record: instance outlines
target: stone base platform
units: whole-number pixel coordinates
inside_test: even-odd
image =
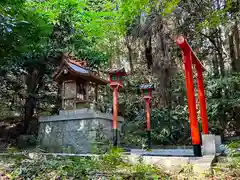
[[[207,173],[211,172],[211,169],[212,165],[216,160],[216,156],[214,155],[208,155],[200,157],[190,157],[184,156],[186,157],[166,156],[159,156],[153,155],[155,156],[148,156],[146,155],[142,156],[136,155],[130,154],[132,155],[127,155],[127,158],[129,162],[133,164],[137,164],[141,158],[141,162],[145,164],[152,165],[159,167],[168,172],[180,172],[183,168],[190,167],[191,167],[193,172],[199,174]]]
[[[94,150],[94,146],[98,145],[98,144],[104,147],[109,145],[109,141],[113,142],[112,141],[113,137],[112,124],[112,114],[102,113],[89,109],[79,109],[75,110],[68,110],[60,111],[60,115],[40,117],[39,120],[40,127],[39,128],[38,141],[39,147],[47,152],[54,153],[65,153],[63,152],[72,153],[90,153]],[[123,118],[119,116],[118,119],[118,130],[121,131],[121,127],[123,120]]]
[[[180,171],[183,168],[187,166],[191,166],[194,173],[205,173],[211,171],[211,167],[213,163],[214,163],[216,159],[216,155],[204,155],[201,157],[194,157],[193,150],[191,149],[154,149],[150,152],[146,151],[147,150],[135,149],[131,149],[131,152],[128,157],[131,163],[136,163],[140,160],[138,159],[141,158],[142,162],[146,164],[155,165],[162,168],[167,171],[172,172]]]

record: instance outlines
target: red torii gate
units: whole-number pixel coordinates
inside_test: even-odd
[[[193,74],[192,67],[194,64],[197,71],[198,93],[199,102],[200,106],[200,112],[202,123],[202,130],[203,134],[208,134],[208,121],[206,108],[206,104],[204,91],[203,72],[205,70],[203,66],[189,45],[183,36],[179,36],[176,41],[182,52],[182,59],[183,59],[186,82],[186,86],[188,101],[189,115],[191,131],[192,141],[194,153],[195,156],[201,156],[201,146],[200,133],[198,125],[196,106],[196,102],[195,98],[194,87]]]

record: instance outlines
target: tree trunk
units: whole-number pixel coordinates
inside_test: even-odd
[[[218,29],[218,31],[216,39],[218,49],[217,50],[219,60],[219,64],[221,76],[224,76],[225,74],[224,58],[223,57],[223,50],[222,46],[223,44],[221,36],[221,29]]]
[[[223,49],[222,47],[223,43],[221,35],[221,28],[219,28],[221,27],[217,28],[217,33],[216,40],[218,48],[217,50],[219,59],[219,64],[221,76],[224,76],[225,74],[224,62],[223,53]],[[221,9],[221,5],[219,0],[216,1],[217,5],[217,10],[220,10]]]
[[[24,125],[23,134],[28,134],[29,127],[30,121],[30,119],[31,121],[34,113],[34,110],[36,106],[36,101],[34,97],[30,96],[29,96],[26,101],[25,106],[24,121]]]
[[[229,37],[229,47],[231,62],[231,64],[233,72],[236,72],[237,70],[236,63],[236,59],[234,47],[234,41],[233,34],[230,34]]]
[[[152,45],[151,43],[152,39],[151,41],[152,37],[150,36],[148,36],[144,41],[145,52],[145,56],[147,63],[148,70],[149,69],[151,69],[153,63],[152,50]]]
[[[126,37],[126,44],[128,51],[128,58],[130,65],[130,70],[132,74],[134,70],[133,60],[132,56],[133,54],[132,50],[133,52],[131,45],[132,44],[128,41],[130,41],[128,37]]]
[[[158,91],[160,99],[159,107],[169,107],[170,97],[169,89],[171,88],[171,61],[169,57],[169,41],[167,38],[166,31],[165,33],[165,28],[162,17],[160,15],[156,15],[155,26],[156,46],[154,50],[154,54],[152,70],[153,74],[158,78],[159,85],[158,86],[157,93]]]
[[[43,70],[42,68],[40,73],[38,70],[32,68],[28,68],[27,71],[28,71],[28,75],[26,76],[27,94],[26,102],[24,106],[24,118],[23,123],[24,125],[23,130],[23,134],[28,134],[29,126],[31,120],[32,120],[36,106],[37,97],[36,96],[42,84],[42,80],[44,75],[44,68]]]
[[[95,89],[94,87],[95,94],[94,92],[95,96],[95,101],[97,105],[98,101],[98,86],[99,85],[95,84]]]
[[[217,77],[219,76],[219,71],[218,66],[219,68],[217,55],[218,54],[214,53],[214,57],[212,59],[213,68],[214,76]]]
[[[63,106],[62,108],[62,82],[61,82],[57,84],[57,97],[55,109],[53,113],[59,115],[59,111],[62,110]]]
[[[236,65],[236,71],[239,72],[240,72],[240,37],[239,32],[238,25],[236,22],[234,29],[235,43],[236,47],[235,45],[236,49],[235,47],[236,51],[236,55],[235,57],[236,63],[235,63]]]
[[[226,75],[225,74],[224,61],[223,56],[222,58],[222,53],[218,52],[219,64],[221,75],[222,76]]]
[[[240,37],[239,32],[238,25],[236,22],[234,29],[235,45],[236,52],[235,59],[235,71],[239,73],[240,71]],[[234,118],[235,118],[236,126],[236,135],[239,136],[240,136],[240,108],[236,107],[235,109],[236,115]],[[236,91],[239,91],[240,87],[238,86],[240,86],[239,82],[238,85],[236,82]]]

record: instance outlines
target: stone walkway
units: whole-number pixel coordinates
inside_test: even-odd
[[[194,156],[193,151],[193,149],[154,149],[150,152],[145,150],[137,149],[131,149],[131,154],[135,155],[152,156],[168,156],[185,157],[190,157]]]
[[[159,166],[169,171],[180,171],[183,167],[188,165],[192,165],[193,169],[193,172],[198,173],[202,173],[209,172],[211,169],[212,164],[215,160],[215,156],[213,155],[204,156],[200,157],[194,157],[193,150],[194,149],[154,149],[150,152],[145,150],[137,149],[131,149],[131,154],[129,157],[133,162],[134,164],[134,156],[142,156],[143,158],[143,162],[146,164],[150,164]],[[136,164],[136,159],[135,162]]]

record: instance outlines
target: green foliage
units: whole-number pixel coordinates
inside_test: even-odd
[[[43,107],[49,101],[48,105],[55,102],[57,98],[50,95],[55,89],[55,87],[49,88],[52,80],[51,76],[56,67],[61,62],[61,54],[67,52],[73,52],[74,55],[80,59],[87,59],[90,66],[97,67],[104,64],[108,61],[108,55],[106,51],[98,48],[92,38],[90,38],[85,27],[86,22],[82,21],[84,16],[78,13],[83,9],[83,4],[78,1],[45,1],[41,2],[37,1],[13,1],[13,3],[6,3],[2,2],[0,8],[0,30],[4,33],[0,38],[1,49],[0,52],[0,72],[3,78],[5,78],[1,86],[1,96],[3,104],[2,106],[9,106],[9,103],[13,98],[14,110],[22,112],[23,104],[18,104],[14,101],[14,97],[25,98],[31,94],[34,98],[34,104],[38,104],[40,100]],[[25,88],[22,81],[16,80],[12,77],[18,77],[24,73],[27,75],[32,76],[32,73],[37,72],[40,81],[30,82],[29,77],[26,83],[27,93],[23,94]],[[12,78],[10,80],[5,77],[6,74],[10,74]],[[5,99],[10,100],[5,103]],[[51,93],[46,92],[51,90]]]
[[[101,158],[103,162],[100,164],[102,164],[102,168],[109,171],[109,172],[113,172],[115,169],[116,171],[119,166],[123,166],[125,163],[123,161],[121,154],[123,151],[122,149],[118,148],[110,148],[109,152],[108,152],[101,157],[103,158]]]
[[[227,74],[225,77],[217,78],[210,76],[209,75],[206,83],[208,84],[206,91],[206,94],[208,106],[207,108],[208,112],[209,121],[212,132],[219,134],[223,133],[223,131],[227,126],[228,123],[235,123],[234,121],[235,113],[239,107],[240,100],[239,97],[239,91],[235,89],[238,88],[238,84],[240,79],[240,75],[238,74]]]
[[[92,31],[88,25],[91,26],[88,22],[88,12],[83,12],[85,5],[79,1],[56,1],[52,0],[50,1],[44,1],[40,3],[36,1],[29,1],[20,3],[5,5],[1,6],[2,19],[1,28],[5,35],[0,39],[6,48],[3,49],[2,56],[8,56],[17,53],[17,55],[24,53],[25,56],[30,53],[32,54],[30,60],[33,54],[43,56],[43,55],[47,56],[54,51],[74,51],[76,55],[78,55],[91,61],[90,64],[99,64],[102,62],[106,61],[106,52],[99,53],[99,50],[94,46],[93,37],[88,33]],[[105,32],[100,28],[95,25],[93,34],[97,35],[97,32]],[[90,11],[89,13],[90,19],[94,19],[95,13]],[[14,50],[10,52],[7,52],[9,48]]]
[[[210,28],[214,28],[219,25],[224,24],[228,21],[228,13],[232,5],[232,0],[227,0],[226,3],[226,4],[223,9],[216,8],[216,10],[210,11],[206,13],[205,19],[201,22],[199,24],[200,29],[203,29],[207,27]]]
[[[240,141],[238,140],[239,141],[235,140],[237,141],[232,141],[227,144],[227,148],[230,149],[231,154],[230,152],[229,156],[234,157],[235,157],[234,160],[240,162],[240,150],[239,152],[240,145]]]
[[[207,110],[209,122],[209,129],[211,133],[218,134],[226,134],[231,131],[234,131],[234,128],[228,129],[230,126],[236,127],[236,122],[235,118],[239,116],[235,113],[239,110],[240,96],[239,91],[236,90],[240,81],[239,74],[227,74],[223,77],[218,77],[207,74],[205,77],[206,90],[205,90],[207,105]],[[179,88],[174,88],[169,90],[174,96],[178,97],[185,96],[184,100],[182,105],[177,103],[171,103],[171,107],[161,108],[151,107],[151,114],[152,140],[154,145],[186,145],[191,143],[190,128],[188,113],[187,99],[184,87],[184,76],[180,76],[175,78],[173,83]],[[144,129],[144,123],[146,120],[144,101],[141,100],[141,96],[129,92],[133,95],[128,98],[121,98],[124,99],[125,110],[126,120],[124,126],[123,125],[122,143],[131,147],[141,147],[146,144],[146,133]],[[198,113],[199,127],[201,132],[201,123],[200,110]],[[157,100],[157,97],[153,97],[152,101],[154,104]],[[196,102],[198,105],[198,100],[197,89],[196,90]],[[178,80],[179,77],[182,81]]]
[[[8,57],[17,56],[29,53],[38,52],[42,50],[45,45],[46,47],[47,40],[46,38],[50,35],[52,26],[49,24],[47,22],[46,16],[41,16],[33,10],[25,7],[23,3],[19,3],[20,1],[18,3],[8,4],[1,6],[0,10],[1,20],[1,30],[3,33],[3,37],[2,35],[0,40],[2,47],[1,58]],[[14,58],[10,59],[14,61]]]
[[[187,111],[187,106],[176,106],[172,111],[167,108],[161,109],[152,109],[151,114],[151,124],[152,132],[151,130],[153,144],[164,145],[177,144],[175,143],[182,144],[186,144],[190,143],[189,139],[190,131],[188,120]],[[123,142],[132,146],[136,146],[141,147],[143,143],[146,143],[146,134],[144,129],[145,115],[144,109],[133,121],[127,122],[123,129],[124,129],[124,134],[126,134],[126,138],[123,134]]]
[[[6,164],[13,163],[13,167],[6,169],[0,169],[0,173],[4,171],[11,179],[19,178],[42,179],[44,180],[47,179],[56,178],[67,179],[71,178],[76,179],[93,179],[98,177],[104,177],[108,179],[145,179],[161,177],[167,177],[167,175],[155,167],[141,164],[132,165],[126,162],[123,162],[121,155],[122,150],[114,148],[109,151],[108,153],[104,154],[98,158],[87,158],[71,157],[59,158],[47,157],[36,154],[27,158],[26,156],[19,158],[15,156],[9,156],[9,158],[1,158],[0,163],[5,162]]]
[[[235,150],[240,147],[240,141],[232,141],[227,144],[227,148],[229,148],[231,149],[233,153],[227,155],[229,156],[225,157],[219,157],[218,162],[214,167],[213,170],[213,174],[210,176],[214,177],[218,177],[222,179],[233,178],[233,179],[235,178],[237,179],[240,175],[240,153]]]
[[[165,15],[170,15],[176,8],[180,2],[180,0],[172,0],[168,1],[163,1],[163,10],[162,15],[167,16]]]
[[[70,1],[57,1],[54,0],[50,1],[45,1],[42,3],[32,2],[28,3],[28,6],[34,8],[38,12],[48,17],[48,21],[58,28],[58,33],[63,33],[61,38],[58,37],[59,41],[56,42],[62,44],[66,47],[66,51],[72,51],[76,55],[84,59],[88,60],[90,65],[98,65],[102,63],[107,60],[107,55],[102,48],[102,52],[99,52],[99,50],[95,44],[97,39],[103,35],[98,35],[99,33],[104,32],[100,27],[96,26],[93,29],[89,26],[95,26],[90,24],[95,18],[95,11],[86,11],[87,5],[83,2],[78,1],[74,0]],[[62,29],[67,25],[68,23],[69,29]],[[64,34],[64,30],[66,33]],[[94,32],[91,31],[94,30]]]
[[[232,149],[236,149],[240,147],[240,141],[233,141],[229,143],[228,146],[228,147]]]
[[[0,168],[0,172],[4,174],[11,179],[18,179],[22,178],[27,179],[40,179],[44,180],[51,179],[94,179],[98,178],[113,179],[122,179],[120,180],[131,179],[138,180],[157,179],[211,179],[217,177],[221,179],[230,179],[239,177],[239,169],[240,161],[239,157],[219,157],[218,162],[213,168],[212,173],[206,174],[194,174],[191,165],[184,166],[182,171],[169,174],[163,172],[161,169],[154,166],[146,165],[140,162],[134,165],[130,164],[126,161],[122,162],[123,158],[119,154],[123,151],[120,149],[111,149],[108,153],[103,155],[98,158],[61,157],[47,157],[37,154],[26,156],[16,156],[10,155],[7,157],[1,157],[0,164],[4,164]]]
[[[52,83],[50,75],[56,67],[59,62],[61,53],[66,52],[73,52],[75,56],[88,60],[90,66],[98,67],[102,65],[106,65],[109,59],[114,59],[119,58],[119,54],[122,48],[122,41],[127,33],[134,26],[139,23],[141,18],[150,18],[152,14],[159,13],[163,16],[170,16],[177,6],[188,9],[191,4],[177,0],[166,1],[132,0],[117,1],[105,0],[98,1],[88,0],[81,1],[77,0],[63,0],[33,1],[15,0],[10,3],[6,1],[1,1],[0,12],[0,29],[2,33],[0,40],[1,49],[0,52],[0,72],[5,75],[7,72],[11,72],[16,77],[20,75],[20,70],[30,73],[36,71],[40,74],[44,74],[43,79],[35,88],[31,88],[32,81],[28,83],[27,93],[40,99],[41,103],[41,110],[49,111],[44,105],[51,106],[56,101],[56,97],[46,95],[47,91],[56,92],[56,89],[47,86]],[[230,123],[235,125],[239,115],[235,112],[239,112],[239,90],[240,74],[227,74],[221,77],[212,76],[208,74],[206,77],[206,94],[208,106],[208,115],[210,128],[211,132],[221,135]],[[153,107],[151,115],[152,137],[154,144],[186,144],[190,143],[190,132],[188,119],[186,96],[181,103],[175,102],[175,98],[168,107],[163,108]],[[125,91],[120,100],[124,107],[125,122],[123,136],[123,142],[128,145],[138,146],[145,143],[146,138],[144,128],[145,117],[144,102],[141,101],[139,96],[131,88],[131,92]],[[182,16],[184,22],[189,23],[188,25],[184,24],[189,34],[193,31],[189,27],[199,28],[198,31],[212,29],[234,19],[229,15],[236,1],[232,0],[227,0],[223,8],[216,7],[209,1],[204,1],[199,5],[207,7],[196,14],[191,14],[191,17]],[[18,79],[13,82],[8,79],[1,80],[2,84],[5,88],[1,88],[1,98],[3,105],[0,105],[2,111],[6,112],[13,95],[19,94],[20,90],[24,89]],[[183,82],[184,78],[183,76],[176,75],[173,80],[172,89],[168,89],[173,95],[179,98],[185,96],[184,91],[185,86]],[[134,85],[143,81],[142,73],[135,81],[131,80]],[[157,104],[160,98],[152,101]],[[108,102],[112,101],[112,97],[108,97]],[[206,49],[213,49],[210,46]],[[197,17],[201,19],[193,19]],[[188,20],[189,17],[192,21]]]

